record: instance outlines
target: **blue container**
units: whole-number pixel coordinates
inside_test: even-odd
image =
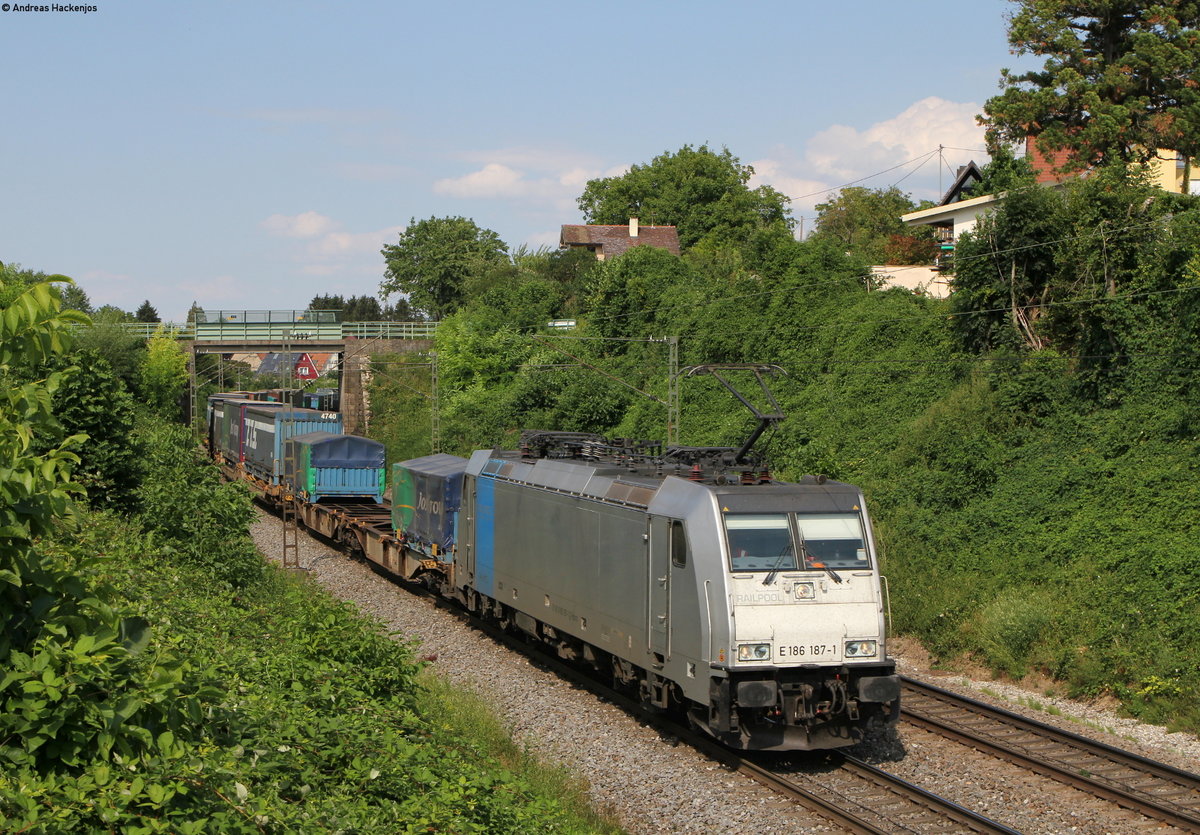
[[[393,527],[408,538],[409,546],[436,556],[450,552],[455,542],[457,513],[460,507],[463,477],[468,461],[464,458],[447,454],[436,454],[396,463],[393,468],[392,499]]]
[[[341,435],[343,431],[341,414],[302,409],[267,403],[254,403],[242,406],[242,460],[247,471],[273,484],[279,484],[283,464],[284,442],[290,438],[307,433],[323,431]]]
[[[325,431],[319,431],[294,436],[286,440],[284,446],[283,472],[286,481],[305,501],[316,502],[329,497],[349,497],[369,499],[378,503],[382,501],[385,484],[385,449],[382,443],[358,436],[337,434]]]
[[[210,448],[221,455],[229,463],[242,463],[244,459],[244,438],[245,410],[247,406],[260,406],[277,409],[281,404],[273,403],[258,403],[245,397],[245,393],[235,392],[212,395],[208,399],[208,420]]]

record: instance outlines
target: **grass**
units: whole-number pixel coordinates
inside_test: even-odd
[[[454,736],[472,740],[484,755],[495,759],[516,775],[537,786],[583,824],[604,835],[619,835],[625,831],[616,823],[614,814],[608,810],[594,808],[589,797],[587,781],[565,768],[544,762],[528,749],[517,744],[487,702],[476,693],[447,679],[426,667],[418,678],[423,692],[421,712],[433,727],[450,732]]]

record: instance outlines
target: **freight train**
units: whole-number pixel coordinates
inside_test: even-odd
[[[364,489],[356,498],[368,503],[368,513],[329,499],[292,477],[286,460],[265,468],[246,452],[253,420],[274,427],[270,449],[286,450],[291,431],[300,439],[310,432],[306,415],[275,409],[272,421],[233,398],[210,406],[210,439],[229,476],[249,480],[269,501],[293,501],[304,525],[349,545],[391,574],[427,585],[482,617],[543,643],[559,656],[589,666],[655,708],[676,710],[728,747],[755,750],[811,750],[854,745],[869,727],[895,723],[899,714],[899,682],[885,644],[885,603],[871,527],[862,492],[850,485],[809,476],[797,483],[776,482],[744,448],[687,448],[605,439],[595,434],[524,432],[519,450],[478,450],[469,458],[437,454],[394,464],[390,508],[379,493]],[[382,462],[369,443],[335,462],[344,469],[370,470]],[[222,422],[241,422],[240,451]],[[339,473],[331,481],[355,480]]]

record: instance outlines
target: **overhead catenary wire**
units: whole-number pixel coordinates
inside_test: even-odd
[[[669,405],[666,401],[633,385],[626,381],[564,350],[545,341],[537,336],[529,335],[530,339],[551,349],[567,356],[584,366],[615,382],[665,406]]]

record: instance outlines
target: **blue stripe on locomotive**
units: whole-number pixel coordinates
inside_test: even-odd
[[[494,534],[495,530],[495,483],[491,478],[479,477],[476,482],[475,527],[475,588],[481,593],[495,598]]]

